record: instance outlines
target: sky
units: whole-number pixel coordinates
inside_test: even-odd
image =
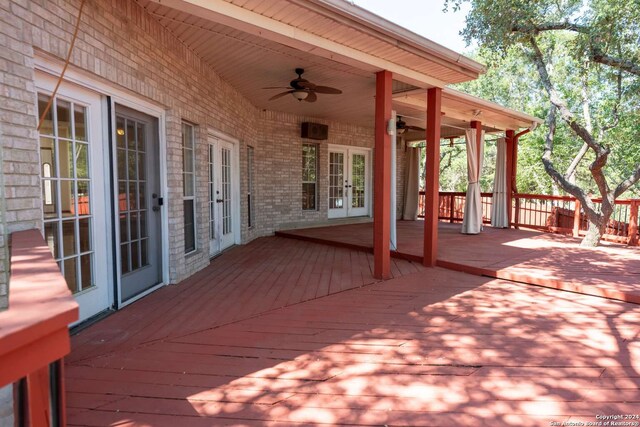
[[[448,13],[443,13],[444,0],[347,0],[353,3],[406,28],[433,41],[458,52],[469,51],[459,32],[465,27],[465,17],[470,7],[468,3],[464,3],[460,11],[454,12],[450,9]]]

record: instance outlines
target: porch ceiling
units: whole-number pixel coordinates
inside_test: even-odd
[[[374,117],[375,73],[381,65],[389,65],[394,72],[394,107],[410,125],[425,127],[425,88],[474,79],[482,69],[481,65],[344,1],[326,0],[214,0],[210,1],[184,0],[136,0],[142,7],[214,69],[226,81],[259,108],[368,126],[372,126]],[[455,91],[444,89],[442,137],[456,136],[465,133],[459,128],[468,127],[475,111],[482,110],[488,131],[531,126],[532,120],[513,119],[501,106],[476,99],[462,98]],[[319,95],[316,103],[299,102],[289,95],[270,102],[270,97],[281,91],[262,88],[275,86],[286,87],[295,76],[294,68],[305,68],[304,77],[316,84],[340,88],[343,95]],[[302,42],[298,32],[316,37],[317,46],[309,46],[309,40]],[[295,30],[288,38],[277,33],[280,24]],[[408,140],[423,139],[424,135],[420,132],[404,134]],[[362,52],[364,57],[353,59],[344,57],[347,52]],[[391,28],[398,31],[397,40],[387,33]],[[340,45],[351,49],[338,53]],[[242,17],[256,22],[244,23]],[[368,64],[365,60],[381,63]],[[326,50],[325,42],[333,52]]]

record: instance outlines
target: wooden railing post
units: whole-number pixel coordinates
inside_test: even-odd
[[[455,195],[452,194],[449,196],[450,200],[450,223],[454,223],[455,219]]]
[[[33,426],[45,426],[50,425],[50,420],[51,416],[50,411],[49,378],[49,367],[48,365],[28,374],[27,379],[28,425]]]
[[[630,208],[630,212],[628,232],[628,243],[626,243],[630,246],[638,246],[638,217],[640,202],[638,201],[632,201]]]
[[[581,206],[580,202],[577,198],[575,201],[574,219],[573,228],[573,236],[575,237],[579,237],[579,233],[581,220],[580,216],[581,210]]]
[[[515,203],[514,212],[514,216],[513,225],[514,229],[519,229],[520,219],[520,197],[518,193],[514,191],[513,199]]]

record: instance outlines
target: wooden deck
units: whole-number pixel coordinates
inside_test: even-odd
[[[82,332],[73,339],[73,354],[66,367],[69,426],[284,426],[307,425],[549,426],[553,421],[594,422],[596,415],[637,414],[640,403],[640,305],[475,276],[439,268],[426,270],[402,260],[396,261],[396,279],[375,283],[370,278],[371,257],[366,253],[289,239],[264,238],[218,257],[207,270],[179,285],[163,289]]]
[[[600,247],[592,249],[579,248],[579,239],[569,237],[532,231],[496,229],[487,226],[480,235],[464,235],[460,233],[460,224],[439,223],[438,266],[464,272],[583,293],[587,295],[600,296],[640,304],[640,248],[605,243]],[[372,250],[372,225],[368,223],[283,231],[277,235],[320,242],[364,250]],[[421,262],[423,246],[423,221],[399,221],[397,225],[398,248],[395,256]]]

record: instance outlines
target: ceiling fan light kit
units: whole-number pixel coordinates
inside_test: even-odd
[[[288,87],[267,87],[262,89],[288,89],[284,92],[278,93],[270,98],[269,101],[277,99],[290,94],[299,101],[314,102],[317,100],[317,94],[329,94],[334,95],[343,93],[338,89],[326,86],[317,85],[303,78],[304,69],[296,67],[295,72],[299,76],[290,82]]]
[[[292,95],[299,101],[306,100],[304,99],[308,98],[309,94],[307,91],[303,90],[296,90],[292,92]]]

